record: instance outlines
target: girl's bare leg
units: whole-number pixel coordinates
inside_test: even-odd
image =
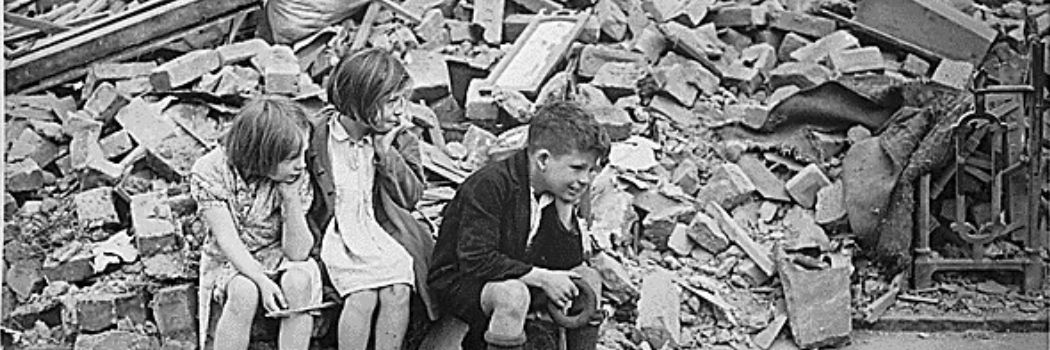
[[[251,326],[258,305],[259,297],[258,288],[255,283],[246,277],[237,274],[228,284],[226,291],[226,301],[215,330],[216,334],[214,345],[214,350],[243,350],[248,348]]]
[[[379,313],[376,328],[376,350],[396,350],[400,349],[408,326],[409,320],[410,299],[411,289],[409,285],[405,284],[397,284],[384,287],[379,290]]]
[[[372,316],[378,301],[378,292],[375,290],[365,290],[349,294],[345,299],[339,322],[338,344],[339,350],[364,350],[367,345],[370,333]]]
[[[280,350],[308,350],[313,328],[313,317],[308,313],[299,313],[281,320],[278,341]],[[289,269],[282,274],[280,285],[290,309],[294,309],[309,306],[313,288],[310,273],[302,269]]]

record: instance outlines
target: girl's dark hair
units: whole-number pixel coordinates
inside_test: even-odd
[[[232,125],[222,141],[228,160],[244,180],[254,180],[264,178],[273,172],[281,161],[291,159],[298,155],[306,141],[303,136],[304,132],[309,133],[311,128],[305,112],[298,104],[286,98],[280,97],[262,97],[251,101],[245,105],[237,115]]]
[[[380,114],[386,98],[408,86],[409,76],[403,64],[396,58],[382,49],[369,49],[342,58],[334,69],[327,87],[327,96],[338,112],[345,115],[362,120],[369,125],[373,125]]]

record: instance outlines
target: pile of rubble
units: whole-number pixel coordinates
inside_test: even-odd
[[[196,264],[203,233],[184,179],[193,161],[215,146],[242,101],[261,93],[291,96],[313,110],[323,105],[325,79],[340,55],[365,47],[383,47],[402,56],[413,82],[409,118],[426,141],[421,145],[430,182],[420,209],[428,221],[435,222],[458,184],[476,168],[522,148],[533,107],[551,99],[579,100],[606,126],[614,140],[609,166],[597,177],[584,210],[597,253],[591,262],[605,278],[603,305],[613,317],[602,326],[602,349],[717,348],[768,348],[775,342],[809,348],[847,343],[853,318],[874,320],[897,301],[960,308],[939,293],[964,293],[947,283],[932,290],[905,292],[904,275],[890,276],[901,269],[871,263],[858,248],[857,215],[847,204],[858,163],[847,154],[882,134],[901,103],[890,110],[874,86],[936,86],[948,96],[962,95],[975,69],[984,68],[1000,84],[1022,83],[1025,66],[1021,46],[1026,10],[1042,35],[1050,24],[1050,6],[1015,1],[997,5],[919,0],[873,2],[826,1],[600,0],[592,4],[546,0],[474,1],[376,0],[359,15],[286,47],[252,39],[210,49],[190,50],[170,60],[92,64],[83,80],[50,93],[6,96],[6,117],[4,334],[17,345],[74,344],[76,348],[196,348]],[[1048,295],[1000,292],[1027,305],[1045,305]],[[991,100],[1003,115],[1018,115],[1019,99]],[[944,111],[969,109],[968,99],[946,99]],[[914,25],[894,26],[886,21],[907,16]],[[844,122],[831,116],[845,112],[856,118]],[[1007,255],[1013,242],[996,243]]]

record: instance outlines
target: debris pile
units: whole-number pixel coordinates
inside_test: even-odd
[[[6,155],[4,328],[20,344],[75,344],[76,348],[196,347],[196,254],[204,235],[183,179],[195,159],[214,146],[244,99],[263,93],[289,95],[313,110],[323,105],[326,77],[341,55],[366,47],[382,47],[402,57],[413,81],[407,120],[420,135],[429,185],[419,209],[434,228],[456,188],[473,170],[523,148],[534,106],[556,99],[578,100],[600,120],[614,140],[608,166],[596,177],[583,210],[595,252],[590,262],[604,278],[603,306],[612,316],[603,326],[600,346],[605,349],[717,348],[768,349],[775,343],[811,348],[845,344],[855,320],[873,322],[889,310],[982,310],[967,293],[1003,296],[991,307],[1045,308],[1048,290],[1020,293],[980,283],[954,283],[950,275],[932,289],[910,290],[900,260],[910,254],[914,185],[922,174],[941,174],[949,157],[950,124],[974,105],[967,89],[976,70],[998,84],[1023,84],[1026,74],[1025,33],[1045,34],[1050,25],[1050,6],[1015,2],[994,5],[923,0],[831,1],[600,0],[596,1],[422,1],[372,1],[358,14],[285,47],[253,38],[214,48],[186,51],[170,59],[90,64],[82,81],[46,93],[8,96],[5,108],[9,147]],[[981,192],[987,169],[977,164],[965,168],[968,183],[959,188],[976,203],[963,211],[978,220],[996,215]],[[988,97],[988,111],[1011,124],[1025,120],[1019,95]],[[944,182],[934,197],[935,224],[949,225],[956,191]],[[992,242],[989,258],[1014,257],[1024,249],[1009,236]],[[957,249],[948,235],[931,246],[945,257]],[[901,27],[886,20],[920,16]],[[945,45],[962,36],[966,45]],[[1036,26],[1026,29],[1025,13]]]

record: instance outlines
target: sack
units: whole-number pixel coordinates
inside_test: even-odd
[[[265,7],[270,33],[260,33],[272,38],[272,44],[285,44],[290,45],[326,27],[337,24],[368,4],[371,0],[268,0]]]

